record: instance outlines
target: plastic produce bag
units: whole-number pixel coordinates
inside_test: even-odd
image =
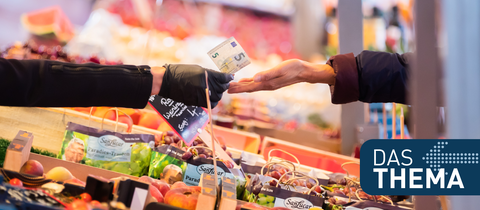
[[[148,175],[149,176],[156,179],[161,179],[165,181],[170,184],[183,180],[183,175],[185,172],[187,165],[181,158],[184,153],[184,151],[180,149],[173,146],[167,145],[163,145],[155,148],[152,152],[150,163],[150,167]]]
[[[305,210],[315,207],[322,208],[325,199],[318,194],[314,196],[313,190],[308,190],[302,189],[306,187],[298,187],[290,188],[285,185],[279,184],[276,186],[272,186],[268,184],[271,180],[275,180],[274,178],[257,174],[253,177],[248,185],[247,185],[244,197],[248,199],[249,202],[256,203],[263,206],[271,208],[274,207],[284,207],[292,209]]]
[[[95,167],[135,176],[140,176],[147,174],[150,162],[151,154],[150,142],[154,143],[154,136],[147,134],[125,134],[93,128],[69,122],[66,129],[61,149],[57,157],[63,160],[84,164]]]

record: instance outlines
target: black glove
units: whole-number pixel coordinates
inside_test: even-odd
[[[207,104],[205,92],[206,87],[205,78],[205,71],[208,71],[208,77],[211,105],[213,109],[216,106],[222,97],[223,92],[227,90],[229,86],[229,82],[233,80],[234,78],[232,74],[228,74],[204,68],[198,65],[174,64],[169,64],[164,66],[166,69],[163,79],[161,89],[159,95],[163,97],[169,98],[179,102],[182,102],[187,105],[192,105],[196,106],[207,107]]]

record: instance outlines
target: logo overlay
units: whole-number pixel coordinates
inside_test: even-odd
[[[360,173],[362,188],[366,193],[373,195],[479,195],[480,182],[478,180],[478,173],[480,170],[479,158],[480,148],[480,140],[459,140],[435,139],[431,140],[417,139],[410,140],[369,140],[362,145],[360,161],[361,165],[360,169]]]

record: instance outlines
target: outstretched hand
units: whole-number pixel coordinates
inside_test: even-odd
[[[231,82],[228,92],[231,93],[254,92],[264,90],[274,90],[300,82],[321,83],[333,84],[334,82],[335,76],[333,68],[325,64],[313,64],[296,59],[292,59],[283,62],[271,69],[257,73],[251,78],[244,78],[236,82]]]

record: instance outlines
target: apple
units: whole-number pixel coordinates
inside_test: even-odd
[[[92,115],[101,118],[103,118],[105,115],[105,119],[107,119],[115,121],[116,117],[115,111],[111,110],[110,109],[109,111],[110,107],[97,107],[94,114]],[[104,114],[107,113],[106,115]]]
[[[178,181],[179,182],[175,182],[170,188],[170,190],[177,189],[175,188],[180,188],[187,187],[187,186],[184,182]]]
[[[169,190],[170,192],[170,188],[169,184],[162,180],[153,180],[155,181],[151,183],[151,184],[159,190],[164,197]]]
[[[69,170],[63,167],[56,167],[47,172],[46,177],[48,179],[50,179],[56,181],[61,181],[61,182],[75,178],[72,175]]]
[[[138,125],[141,126],[152,129],[156,129],[155,130],[158,128],[162,121],[160,116],[156,113],[150,112],[145,112],[140,118]]]
[[[150,185],[149,188],[150,193],[152,197],[154,197],[157,201],[158,202],[163,203],[164,201],[164,197],[158,189],[152,185]]]
[[[168,131],[172,131],[172,129],[168,123],[166,122],[162,122],[157,129],[159,131],[165,132]]]
[[[195,210],[200,192],[201,192],[201,187],[197,186],[192,186],[188,187],[184,187],[173,189],[167,192],[166,196],[165,197],[165,203],[174,206],[190,210]]]
[[[154,182],[154,179],[148,176],[143,176],[139,178],[138,181],[140,181],[150,184]]]
[[[29,160],[25,162],[25,163],[21,168],[19,172],[21,173],[33,175],[38,176],[43,176],[44,171],[43,166],[41,163],[35,160]]]

